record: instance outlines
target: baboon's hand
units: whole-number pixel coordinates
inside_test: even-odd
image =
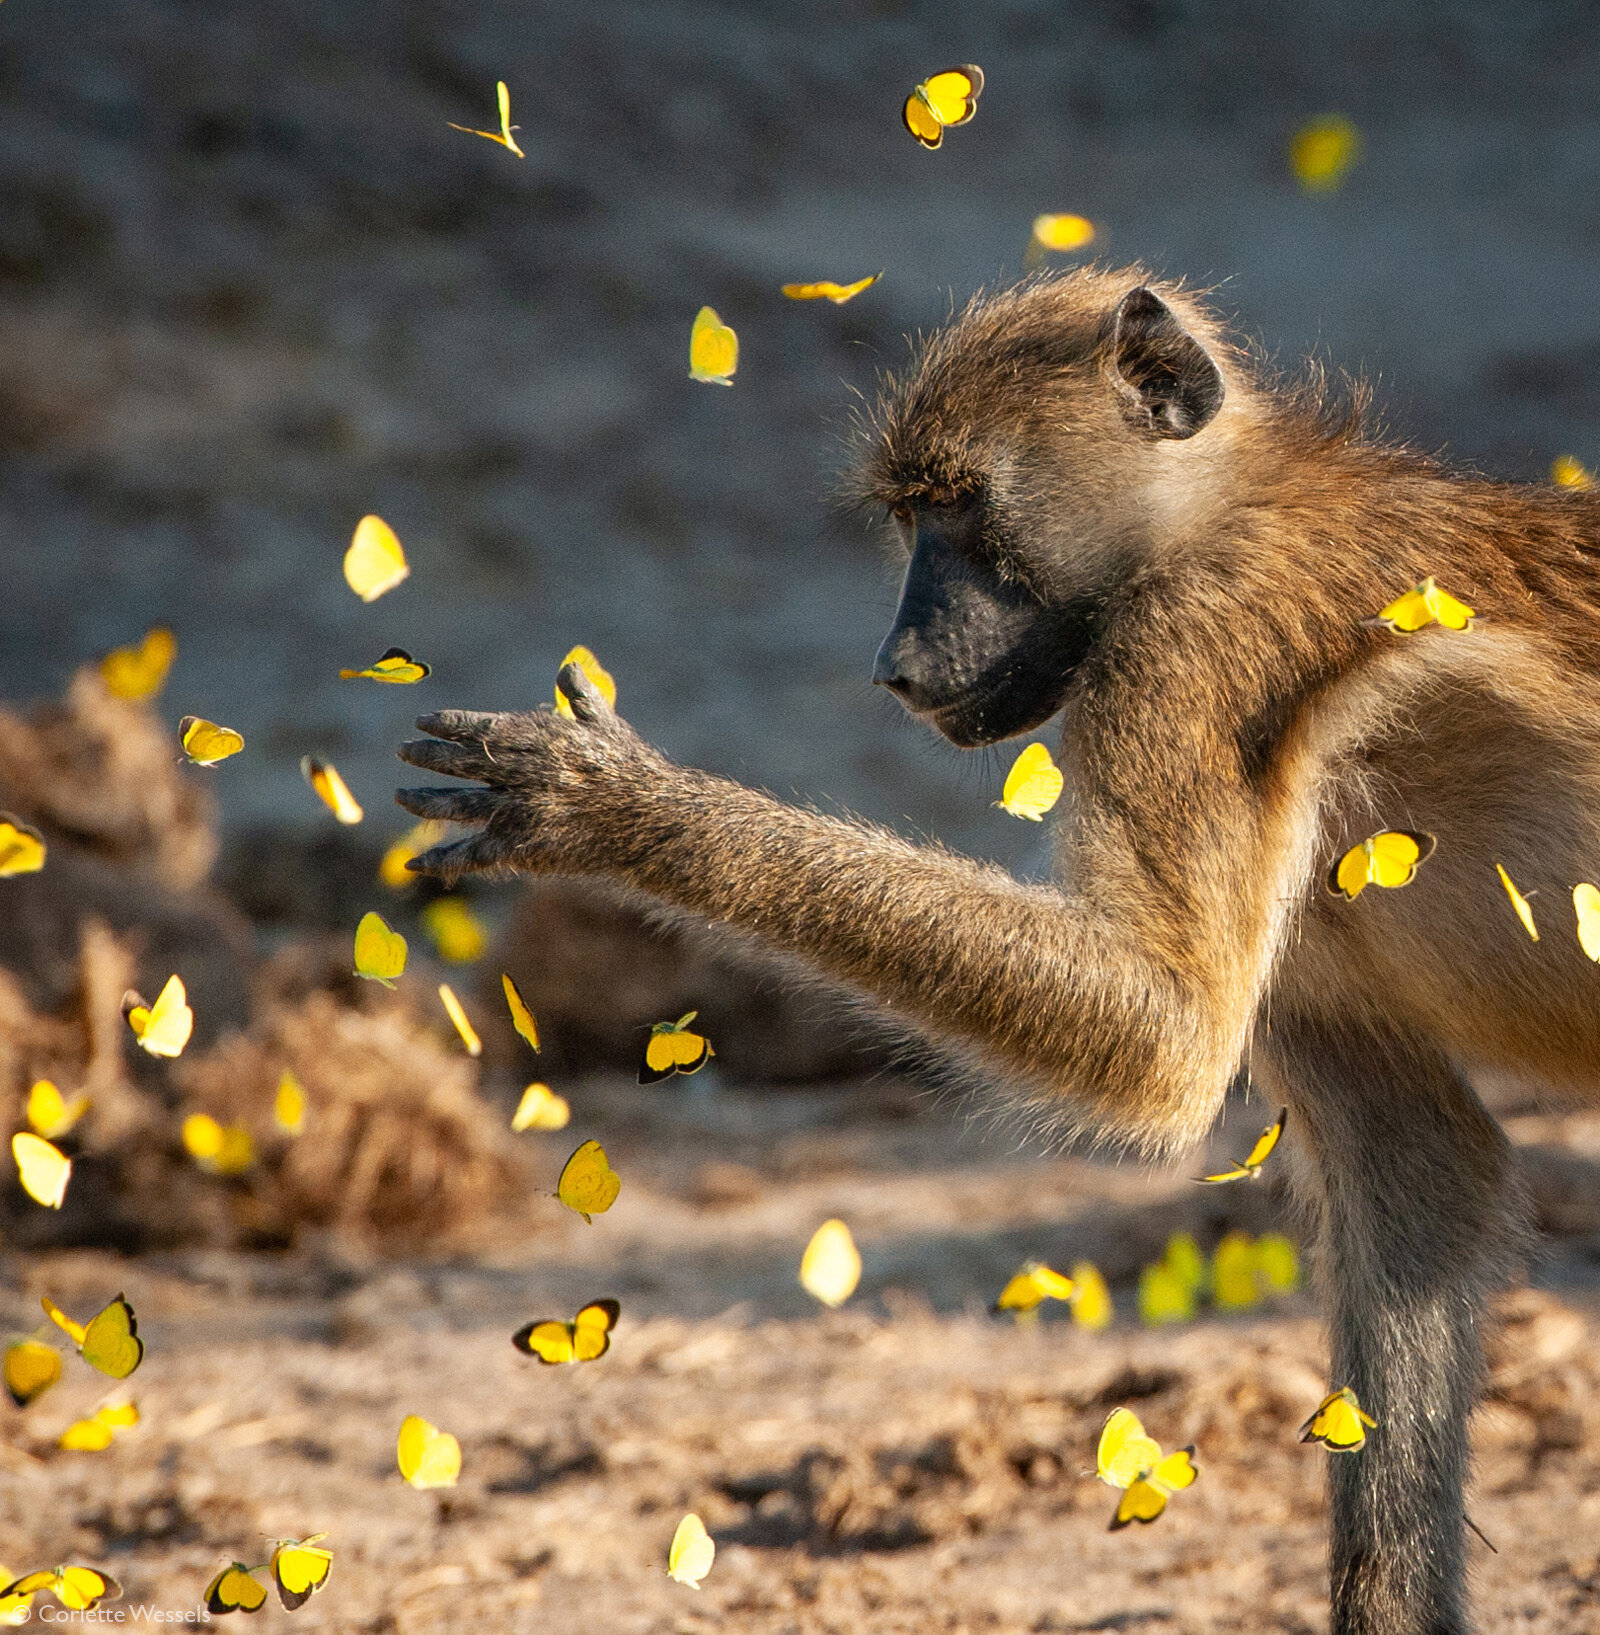
[[[442,712],[418,718],[417,727],[433,736],[404,743],[397,753],[409,764],[456,778],[477,780],[477,786],[398,790],[397,803],[420,817],[481,826],[476,834],[433,848],[407,864],[412,871],[454,877],[467,872],[500,869],[546,872],[586,872],[606,865],[597,852],[602,826],[598,821],[610,791],[665,772],[669,764],[614,713],[576,664],[563,666],[556,684],[574,712],[570,721],[547,706],[528,713]]]

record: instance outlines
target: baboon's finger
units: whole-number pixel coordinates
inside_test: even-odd
[[[503,797],[491,790],[442,788],[397,789],[395,797],[397,803],[416,816],[429,819],[467,823],[486,823],[502,805]]]
[[[407,861],[406,868],[411,872],[453,879],[477,866],[479,861],[474,855],[474,842],[470,840],[460,840],[435,847]]]
[[[566,699],[576,720],[584,723],[593,724],[612,718],[613,711],[582,667],[575,663],[567,663],[561,667],[556,680],[557,688]]]
[[[417,729],[437,738],[465,743],[484,741],[494,735],[503,715],[498,713],[458,710],[446,710],[419,717],[415,723]]]
[[[483,742],[461,743],[432,738],[407,741],[399,746],[397,754],[403,761],[426,770],[464,779],[475,779],[487,781],[493,777],[496,764]]]

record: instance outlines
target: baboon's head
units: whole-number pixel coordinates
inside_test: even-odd
[[[1030,731],[1063,706],[1074,673],[1098,640],[1110,601],[1151,561],[1159,538],[1203,502],[1216,434],[1204,435],[1224,403],[1223,349],[1210,319],[1176,289],[1153,287],[1136,271],[1084,271],[979,301],[925,346],[910,373],[886,388],[862,471],[865,495],[888,509],[909,559],[898,612],[877,656],[873,677],[958,746],[976,746]]]

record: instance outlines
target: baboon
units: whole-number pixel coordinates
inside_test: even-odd
[[[1600,869],[1600,498],[1463,476],[1372,435],[1314,385],[1281,385],[1196,298],[1133,269],[1080,271],[977,301],[890,383],[863,440],[861,490],[886,509],[908,557],[901,600],[872,677],[957,746],[989,745],[1062,718],[1055,882],[1039,885],[865,824],[819,815],[665,760],[617,718],[573,666],[559,680],[575,715],[450,712],[424,717],[404,760],[478,785],[400,793],[411,813],[478,826],[412,865],[445,876],[482,868],[606,875],[814,963],[1106,1139],[1169,1154],[1206,1133],[1242,1063],[1290,1110],[1289,1168],[1314,1227],[1331,1328],[1332,1385],[1351,1385],[1378,1423],[1362,1453],[1330,1458],[1332,1623],[1337,1635],[1455,1635],[1466,1626],[1463,1537],[1468,1418],[1480,1386],[1479,1313],[1486,1293],[1512,1273],[1523,1235],[1508,1145],[1466,1076],[1496,1066],[1591,1095],[1600,1075],[1600,981],[1568,919],[1571,887]],[[1332,859],[1385,827],[1434,834],[1438,847],[1408,886],[1339,900],[1324,885]],[[1392,634],[1369,617],[1428,574],[1480,613],[1472,628]],[[1535,897],[1543,936],[1532,942],[1503,897],[1495,863]]]

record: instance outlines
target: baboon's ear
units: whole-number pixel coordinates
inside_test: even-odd
[[[1115,310],[1110,350],[1110,372],[1130,419],[1149,435],[1180,440],[1195,435],[1215,416],[1224,398],[1222,375],[1207,353],[1182,325],[1171,309],[1151,289],[1141,286],[1129,292]]]

